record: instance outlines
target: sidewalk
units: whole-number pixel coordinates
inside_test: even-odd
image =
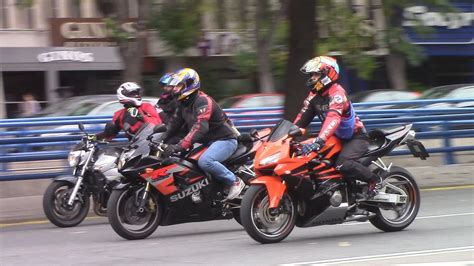
[[[420,188],[443,187],[449,186],[474,185],[474,163],[470,163],[468,164],[442,165],[436,166],[406,167],[415,177]],[[42,207],[42,194],[31,195],[31,193],[22,196],[12,197],[6,197],[0,198],[0,224],[4,224],[22,221],[41,220],[45,220],[45,218]],[[35,186],[46,187],[50,180],[35,180]],[[26,181],[14,181],[17,182],[28,182]]]

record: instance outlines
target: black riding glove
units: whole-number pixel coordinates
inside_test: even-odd
[[[300,151],[300,154],[305,155],[307,155],[312,152],[320,149],[324,146],[325,142],[325,141],[318,137],[314,140],[314,142],[310,144],[303,144]]]
[[[163,154],[164,157],[168,157],[179,152],[184,152],[185,150],[181,145],[177,144],[172,144],[170,145],[169,145],[164,149]]]

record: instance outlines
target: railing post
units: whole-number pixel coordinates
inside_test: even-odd
[[[444,164],[455,164],[455,159],[452,151],[446,151],[445,153],[444,160]],[[447,133],[444,135],[443,142],[445,148],[450,148],[451,146],[451,140],[448,133]],[[443,129],[445,132],[449,132],[449,124],[446,122],[448,121],[443,121],[443,126],[442,124]]]

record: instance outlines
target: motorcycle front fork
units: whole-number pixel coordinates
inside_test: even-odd
[[[140,213],[142,213],[146,210],[144,209],[146,202],[147,198],[150,191],[150,182],[147,182],[144,193],[143,194],[141,198],[139,199],[137,211]]]
[[[77,181],[71,194],[67,202],[68,206],[72,206],[75,198],[79,189],[82,184],[83,178],[82,174],[81,176],[79,176]]]

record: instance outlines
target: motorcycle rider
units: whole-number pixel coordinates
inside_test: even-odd
[[[301,149],[301,153],[306,155],[313,151],[318,150],[325,145],[326,140],[334,134],[342,141],[343,147],[335,163],[337,169],[343,173],[346,177],[356,177],[368,183],[368,198],[375,196],[382,180],[379,176],[371,172],[369,168],[356,161],[368,150],[369,144],[369,139],[365,128],[361,120],[356,114],[352,104],[348,98],[344,89],[337,81],[339,76],[339,66],[334,58],[326,56],[318,56],[306,62],[300,69],[302,73],[310,75],[306,85],[310,90],[309,94],[305,100],[302,108],[295,120],[294,123],[301,128],[306,128],[317,114],[322,123],[321,130],[312,144],[304,144]]]
[[[177,113],[169,123],[167,132],[167,136],[174,136],[183,125],[187,125],[188,131],[187,135],[176,144],[168,145],[164,152],[164,156],[168,156],[175,153],[184,151],[192,147],[193,143],[211,144],[208,148],[201,156],[198,161],[200,168],[214,177],[224,182],[229,188],[227,199],[232,199],[239,195],[245,185],[243,181],[229,170],[221,163],[227,159],[236,151],[237,145],[237,136],[221,107],[209,96],[200,90],[200,81],[198,73],[194,70],[189,68],[185,68],[176,72],[169,84],[173,87],[173,93],[178,101],[178,106]]]
[[[176,111],[177,107],[177,100],[173,97],[172,92],[173,87],[168,85],[168,84],[174,74],[170,72],[166,73],[160,78],[159,83],[163,91],[160,96],[160,98],[156,104],[156,108],[158,112],[163,123],[167,124],[170,119]]]
[[[122,103],[124,108],[117,111],[114,114],[111,122],[107,123],[104,131],[94,136],[97,139],[112,139],[122,130],[126,131],[127,138],[131,139],[133,134],[137,132],[144,123],[160,124],[162,121],[153,105],[142,101],[142,88],[137,84],[133,82],[126,82],[121,84],[117,90],[117,97],[120,103]]]

